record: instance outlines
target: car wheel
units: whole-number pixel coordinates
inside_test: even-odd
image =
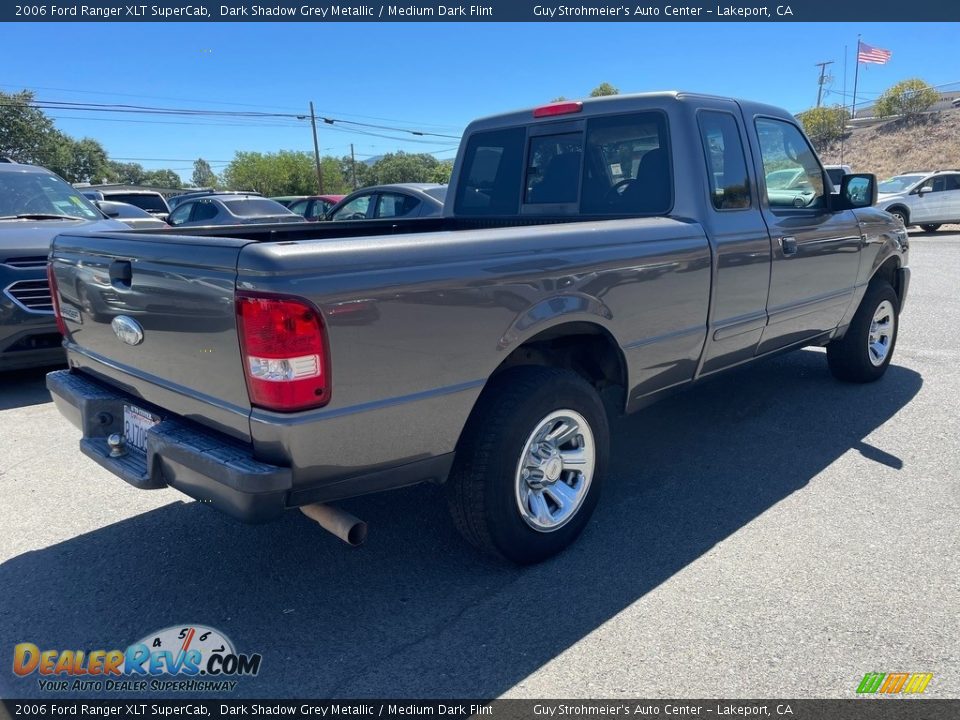
[[[827,344],[827,358],[831,373],[839,380],[862,383],[875,381],[884,374],[891,360],[896,342],[899,323],[899,300],[894,290],[887,282],[879,280],[870,285],[844,336]]]
[[[908,212],[904,209],[900,208],[896,208],[888,211],[891,215],[899,220],[905,227],[909,227],[909,217]]]
[[[941,226],[940,224],[925,224],[920,226],[924,232],[932,233],[937,231]]]
[[[561,368],[521,367],[503,372],[484,392],[464,430],[447,486],[448,504],[456,527],[468,541],[483,552],[521,564],[537,563],[559,553],[579,536],[596,506],[609,452],[609,427],[604,407],[597,391],[578,374]]]

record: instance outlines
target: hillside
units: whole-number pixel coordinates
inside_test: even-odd
[[[881,179],[908,171],[960,168],[960,109],[951,109],[922,116],[914,120],[898,119],[878,126],[854,129],[844,141],[843,162],[851,166],[854,172],[873,172]],[[838,142],[821,149],[820,155],[824,163],[840,164],[840,144]]]

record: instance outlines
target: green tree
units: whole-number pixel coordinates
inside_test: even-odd
[[[254,190],[267,196],[284,195],[304,195],[316,193],[318,188],[315,161],[312,153],[297,151],[280,151],[276,153],[238,152],[223,173],[223,184],[227,187],[240,190]],[[324,192],[339,194],[347,192],[349,186],[342,173],[340,161],[332,157],[321,158],[321,170],[324,181]]]
[[[155,187],[170,188],[180,188],[183,182],[179,175],[172,170],[168,169],[159,169],[161,170],[147,171],[141,184]]]
[[[590,97],[599,97],[617,95],[619,94],[619,90],[614,86],[607,82],[603,82],[590,92]]]
[[[893,115],[914,116],[927,110],[940,99],[940,94],[925,82],[917,77],[900,82],[889,88],[879,97],[874,106],[874,111],[878,117],[887,117]]]
[[[202,158],[198,158],[193,165],[192,182],[195,186],[203,188],[216,188],[218,183],[218,178],[207,161]]]
[[[805,131],[819,151],[826,146],[834,141],[839,140],[850,117],[849,110],[839,105],[824,107],[813,108],[797,114],[796,117],[803,126]]]
[[[389,153],[381,157],[369,167],[369,173],[365,179],[367,184],[408,183],[413,182],[435,182],[437,170],[441,163],[432,155],[425,153],[412,154],[400,151],[395,153]]]
[[[108,178],[110,182],[125,184],[138,185],[143,184],[148,172],[139,163],[133,162],[128,162],[108,161]]]
[[[29,90],[16,93],[0,93],[0,156],[5,156],[17,162],[44,164],[56,155],[56,141],[63,137],[55,129],[52,121],[39,109],[33,106],[34,96]]]

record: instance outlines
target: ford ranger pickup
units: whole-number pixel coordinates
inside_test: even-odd
[[[61,233],[54,242],[49,273],[70,369],[48,375],[48,386],[60,411],[82,431],[81,451],[139,489],[171,487],[245,521],[269,521],[298,506],[318,521],[331,501],[427,481],[444,482],[454,522],[472,545],[518,563],[538,562],[562,550],[581,533],[597,502],[610,455],[608,415],[634,411],[673,391],[736,366],[804,346],[825,346],[829,368],[840,381],[867,382],[879,379],[890,363],[909,282],[907,235],[901,223],[876,207],[876,180],[872,175],[846,174],[837,193],[794,116],[765,104],[674,91],[563,102],[477,120],[466,128],[441,217],[153,232]],[[797,189],[767,186],[766,178],[783,169],[804,176]]]

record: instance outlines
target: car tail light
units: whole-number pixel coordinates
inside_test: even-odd
[[[539,107],[533,110],[533,118],[547,117],[582,112],[583,102],[561,102]]]
[[[236,293],[236,309],[239,335],[249,396],[253,405],[282,412],[290,412],[323,406],[330,400],[330,379],[329,356],[323,323],[319,311],[307,301],[296,298],[248,293]]]
[[[66,337],[68,334],[68,330],[62,316],[60,306],[58,294],[58,290],[55,273],[53,267],[52,262],[48,262],[47,267],[47,275],[57,327],[60,334]]]

